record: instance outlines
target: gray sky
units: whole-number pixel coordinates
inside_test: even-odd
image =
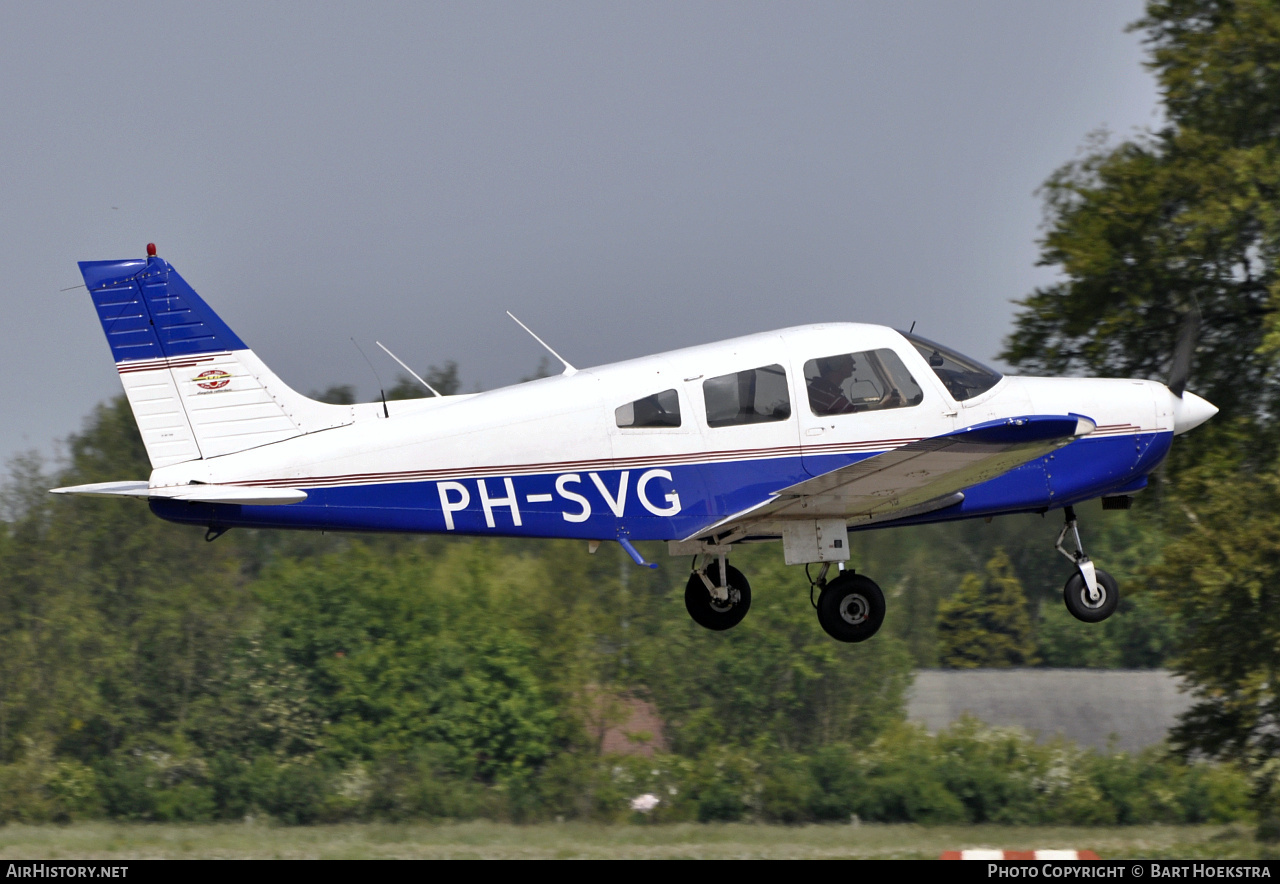
[[[1143,8],[1138,0],[686,3],[414,3],[9,4],[0,40],[0,243],[7,314],[0,357],[7,418],[0,427],[0,458],[75,431],[94,404],[121,391],[110,354],[83,288],[75,261],[139,257],[150,240],[267,363],[301,392],[349,382],[373,399],[377,383],[349,338],[359,341],[389,387],[399,371],[372,343],[379,338],[415,368],[457,359],[466,388],[500,386],[532,373],[543,351],[502,313],[509,308],[579,368],[755,331],[826,319],[906,325],[979,358],[992,359],[1011,327],[1012,301],[1053,277],[1035,266],[1041,211],[1034,190],[1100,126],[1122,137],[1159,124],[1155,83],[1142,67],[1141,35],[1124,33]]]

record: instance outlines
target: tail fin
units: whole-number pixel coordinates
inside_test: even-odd
[[[296,393],[272,373],[166,261],[153,255],[145,259],[81,262],[79,266],[98,313],[153,468],[194,460],[211,458],[355,422],[355,407],[323,404]]]

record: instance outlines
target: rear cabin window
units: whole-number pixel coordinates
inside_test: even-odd
[[[781,365],[775,364],[707,379],[703,385],[708,425],[713,428],[787,420],[791,413],[786,373]]]
[[[895,352],[889,349],[841,354],[810,360],[803,366],[810,409],[818,417],[914,406],[923,401],[923,392]]]
[[[616,425],[620,428],[664,428],[681,426],[681,419],[678,394],[675,389],[670,389],[628,403],[615,409]]]

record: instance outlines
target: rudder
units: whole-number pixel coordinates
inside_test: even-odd
[[[79,267],[91,295],[153,468],[223,455],[354,422],[355,408],[318,403],[289,388],[263,363],[168,263],[149,250],[148,259],[80,262]]]

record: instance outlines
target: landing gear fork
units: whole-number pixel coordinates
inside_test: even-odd
[[[694,568],[686,585],[685,596],[686,609],[694,621],[705,628],[716,631],[728,630],[742,621],[749,609],[751,600],[750,585],[743,574],[727,564],[727,555],[720,553],[711,562],[714,554],[708,554],[699,568],[697,556],[694,560]]]
[[[1089,603],[1098,604],[1102,599],[1102,594],[1099,588],[1095,567],[1091,559],[1084,551],[1078,528],[1078,523],[1073,506],[1064,507],[1065,523],[1054,546],[1060,553],[1074,563],[1086,585]],[[1064,546],[1064,541],[1070,534],[1074,542],[1074,551],[1068,551]]]
[[[1070,614],[1078,620],[1089,623],[1097,623],[1108,618],[1117,608],[1119,600],[1118,586],[1115,580],[1103,570],[1095,568],[1093,562],[1083,550],[1074,509],[1068,505],[1065,509],[1065,523],[1055,547],[1076,566],[1076,570],[1067,581],[1063,593],[1064,602]],[[1068,551],[1063,545],[1069,534],[1074,542],[1074,551]]]
[[[694,560],[694,570],[705,586],[712,599],[721,602],[727,601],[729,597],[727,555],[722,552],[718,554],[718,568],[716,572],[719,578],[718,584],[708,574],[708,561],[712,556],[706,556],[703,561],[701,567],[698,566],[698,556]]]

